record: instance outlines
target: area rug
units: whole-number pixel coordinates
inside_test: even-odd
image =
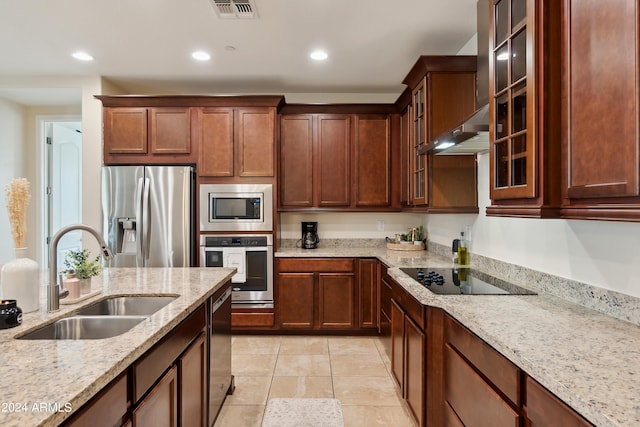
[[[342,410],[340,401],[338,399],[316,398],[273,398],[268,401],[266,407],[262,423],[262,427],[344,427]]]

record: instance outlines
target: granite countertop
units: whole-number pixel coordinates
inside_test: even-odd
[[[423,304],[442,308],[524,371],[597,426],[640,426],[640,326],[604,314],[540,291],[540,284],[520,283],[515,284],[537,291],[538,295],[515,296],[469,295],[435,295],[401,271],[399,267],[452,267],[451,260],[425,251],[407,253],[379,248],[328,248],[311,250],[285,249],[277,251],[276,257],[376,257],[389,267],[388,274]]]
[[[42,293],[40,311],[24,314],[21,326],[0,331],[0,342],[3,354],[0,375],[3,379],[0,385],[0,426],[55,426],[80,407],[197,308],[232,276],[236,269],[222,268],[112,268],[103,270],[102,275],[92,279],[92,290],[102,290],[102,294],[72,305],[61,305],[61,311],[47,314],[44,287]],[[16,340],[15,337],[64,316],[82,306],[89,304],[106,296],[123,294],[175,294],[179,297],[124,334],[112,338],[93,340]]]

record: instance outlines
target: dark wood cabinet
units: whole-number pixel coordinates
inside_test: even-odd
[[[561,148],[560,139],[561,94],[560,80],[561,66],[560,55],[561,49],[560,30],[561,2],[550,0],[491,0],[489,31],[490,46],[489,53],[489,70],[490,154],[490,196],[493,204],[487,208],[487,214],[496,216],[551,217],[558,216],[560,199],[559,182]]]
[[[443,388],[445,403],[444,418],[456,420],[466,426],[520,426],[523,420],[522,405],[522,371],[451,317],[447,315],[444,320],[444,384]]]
[[[174,365],[160,380],[144,399],[139,403],[132,413],[133,427],[155,426],[162,427],[176,427],[178,424],[178,399],[177,370]]]
[[[401,149],[401,172],[403,176],[401,183],[403,209],[425,211],[436,213],[473,213],[478,211],[477,202],[477,184],[475,155],[465,155],[449,156],[435,155],[426,151],[426,146],[441,134],[449,130],[475,111],[476,75],[476,56],[421,56],[402,82],[408,86],[407,92],[410,96],[409,106],[402,112],[400,137],[403,145]]]
[[[276,157],[275,145],[275,129],[276,109],[269,107],[237,108],[235,114],[237,134],[236,135],[237,143],[238,177],[274,177]]]
[[[152,154],[190,154],[191,150],[191,121],[190,116],[191,110],[185,107],[179,108],[166,108],[158,107],[149,109],[150,133],[150,145]]]
[[[315,156],[316,162],[315,166],[316,198],[315,206],[329,208],[348,208],[351,203],[351,123],[352,119],[350,115],[329,114],[317,116],[317,138]]]
[[[529,427],[540,427],[553,425],[557,425],[565,427],[582,427],[593,426],[590,423],[529,376],[526,376],[525,384],[526,388],[526,400],[525,404]]]
[[[562,89],[564,104],[562,109],[563,129],[563,163],[562,167],[563,187],[562,217],[569,218],[627,220],[640,221],[640,163],[638,107],[640,103],[640,78],[637,71],[640,62],[638,54],[638,2],[634,0],[618,0],[605,4],[591,0],[584,1],[564,0],[563,5],[563,78]]]
[[[180,357],[177,362],[178,374],[179,381],[178,388],[180,407],[180,425],[185,426],[206,426],[207,406],[207,345],[206,334],[202,333]]]
[[[395,149],[392,139],[393,114],[380,114],[356,113],[347,111],[358,109],[346,107],[341,108],[326,106],[321,113],[293,114],[283,114],[280,118],[280,155],[279,210],[286,211],[317,209],[332,211],[362,211],[399,210],[399,199],[392,174]],[[343,113],[331,112],[332,109],[348,112]]]
[[[198,172],[200,176],[223,177],[232,177],[234,174],[234,140],[233,136],[234,126],[234,111],[230,108],[201,107],[196,109],[195,113],[196,127],[196,131],[194,136],[197,142],[199,154],[198,159]]]
[[[107,154],[147,154],[147,108],[114,108],[104,108],[104,139],[105,159]]]
[[[114,380],[86,404],[82,407],[80,411],[63,424],[69,427],[112,427],[116,425],[122,425],[129,421],[129,414],[127,413],[130,403],[127,392],[127,381],[129,377],[126,372]]]
[[[324,259],[310,258],[278,258],[276,262],[276,291],[277,297],[276,301],[278,325],[282,329],[323,330],[352,330],[356,328],[355,275],[355,260],[350,258],[345,259],[339,258]]]
[[[400,389],[402,395],[412,416],[419,426],[426,426],[426,409],[427,405],[426,394],[426,366],[427,337],[425,331],[425,307],[416,300],[399,285],[389,277],[383,275],[383,281],[388,283],[391,287],[390,313],[391,359],[391,372]]]
[[[358,295],[357,300],[359,308],[358,313],[358,327],[361,329],[378,329],[379,307],[378,299],[379,273],[379,262],[375,259],[358,259]]]
[[[391,117],[387,115],[359,115],[355,117],[354,159],[355,165],[354,169],[355,173],[354,181],[355,185],[355,207],[387,207],[391,205],[391,175],[392,171],[391,140]]]

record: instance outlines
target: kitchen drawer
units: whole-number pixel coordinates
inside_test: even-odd
[[[158,343],[143,356],[134,363],[132,368],[133,380],[133,399],[134,403],[138,402],[149,389],[175,361],[180,355],[199,334],[206,326],[205,306],[202,305],[186,319],[175,328],[173,332],[162,341]]]
[[[278,272],[353,272],[355,269],[355,259],[351,258],[322,259],[314,258],[282,258],[278,260]]]
[[[404,310],[411,319],[424,331],[426,324],[426,307],[411,295],[401,286],[392,280],[391,282],[392,288],[392,297]]]
[[[582,427],[593,426],[590,423],[541,385],[527,375],[526,380],[526,411],[531,427],[541,427],[551,425],[559,425],[565,427]]]
[[[77,414],[73,416],[69,421],[63,424],[67,427],[110,427],[116,425],[120,425],[126,417],[128,407],[127,394],[127,381],[128,377],[125,370],[125,373],[121,375],[83,406]]]
[[[520,427],[522,416],[492,388],[450,345],[445,345],[445,401],[455,413],[465,427],[506,426]],[[452,413],[445,417],[455,421]]]
[[[445,342],[454,347],[472,365],[497,388],[509,398],[516,406],[520,406],[522,402],[521,389],[521,370],[451,317],[447,315],[445,318]]]

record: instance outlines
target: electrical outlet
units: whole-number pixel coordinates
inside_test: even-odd
[[[384,231],[385,229],[385,224],[384,220],[378,220],[377,223],[377,230],[380,231]]]

